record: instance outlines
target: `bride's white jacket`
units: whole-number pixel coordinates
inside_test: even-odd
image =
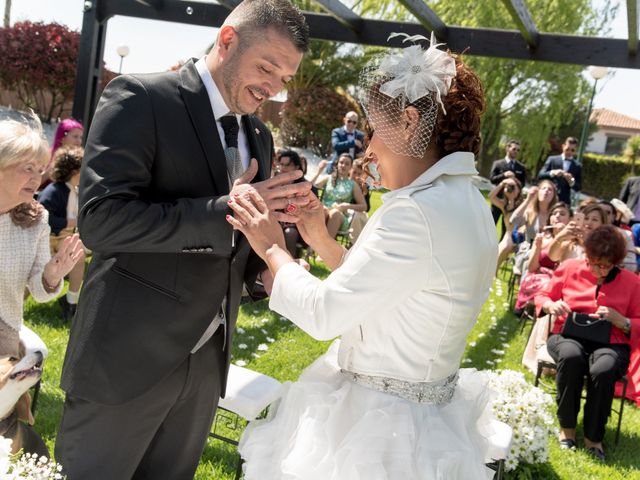
[[[496,230],[487,203],[470,179],[476,173],[473,153],[459,152],[444,157],[409,185],[383,195],[383,204],[370,219],[341,266],[322,282],[293,262],[279,269],[275,278],[270,304],[271,309],[287,317],[316,339],[330,339],[342,334],[339,356],[340,367],[353,372],[412,381],[437,381],[445,378],[457,370],[466,342],[466,338],[488,296],[496,266],[497,254]]]

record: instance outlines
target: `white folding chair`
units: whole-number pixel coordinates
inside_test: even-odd
[[[278,398],[280,393],[281,383],[270,376],[231,364],[229,372],[225,397],[220,399],[210,436],[235,446],[239,445],[238,441],[221,433],[219,423],[224,422],[224,426],[230,430],[239,430],[241,423],[246,423],[264,416],[270,404]],[[241,477],[242,460],[239,456],[236,471],[236,480]],[[242,418],[246,422],[240,422]]]

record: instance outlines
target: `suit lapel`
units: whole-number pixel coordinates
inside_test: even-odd
[[[190,61],[179,71],[181,82],[178,87],[198,138],[205,154],[216,189],[219,194],[225,194],[229,193],[228,177],[223,148],[218,133],[209,98],[205,87],[192,61]]]
[[[242,121],[248,143],[250,156],[252,158],[256,158],[258,165],[258,172],[252,181],[253,183],[267,179],[267,174],[270,170],[267,162],[271,161],[269,152],[265,152],[261,142],[260,142],[257,137],[264,134],[256,125],[251,115],[243,115]]]

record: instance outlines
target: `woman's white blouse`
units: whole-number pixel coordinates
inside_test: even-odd
[[[374,214],[339,268],[322,282],[293,262],[283,266],[275,276],[270,308],[289,318],[316,339],[330,339],[342,334],[339,356],[340,367],[353,372],[412,381],[434,381],[443,379],[457,370],[466,342],[466,338],[488,296],[497,261],[497,236],[488,205],[470,179],[476,173],[473,154],[460,152],[445,156],[410,185],[383,195],[383,204]]]

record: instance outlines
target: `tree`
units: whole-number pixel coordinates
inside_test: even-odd
[[[289,92],[287,101],[284,106],[282,113],[283,118],[280,130],[280,136],[284,145],[311,149],[322,156],[330,153],[331,148],[330,136],[332,129],[342,124],[342,119],[345,113],[352,110],[358,111],[358,105],[341,91],[325,86],[315,85],[308,88],[298,88]]]
[[[627,144],[623,156],[631,165],[631,174],[635,176],[635,165],[637,160],[640,159],[640,135],[636,135],[628,139]]]
[[[7,89],[15,91],[24,106],[37,112],[46,123],[60,115],[65,102],[71,100],[73,96],[80,36],[79,33],[57,23],[45,24],[41,22],[19,22],[8,28],[0,28],[0,84]],[[113,73],[105,69],[103,80],[107,80],[113,77]]]
[[[493,160],[503,155],[500,145],[501,138],[520,138],[523,148],[523,160],[532,172],[537,170],[548,149],[548,138],[575,116],[579,109],[588,102],[589,86],[581,74],[584,67],[566,64],[561,65],[544,62],[465,56],[465,60],[477,73],[483,82],[487,106],[482,125],[483,147],[478,159],[481,172],[486,175]],[[543,32],[560,32],[568,34],[599,34],[615,12],[608,1],[602,3],[599,9],[594,8],[589,0],[527,0],[526,4],[538,29]],[[469,2],[465,0],[438,0],[429,2],[430,6],[447,25],[504,29],[514,29],[514,22],[501,1]],[[362,12],[383,12],[379,18],[385,18],[398,4],[393,0],[362,0],[356,7]]]

